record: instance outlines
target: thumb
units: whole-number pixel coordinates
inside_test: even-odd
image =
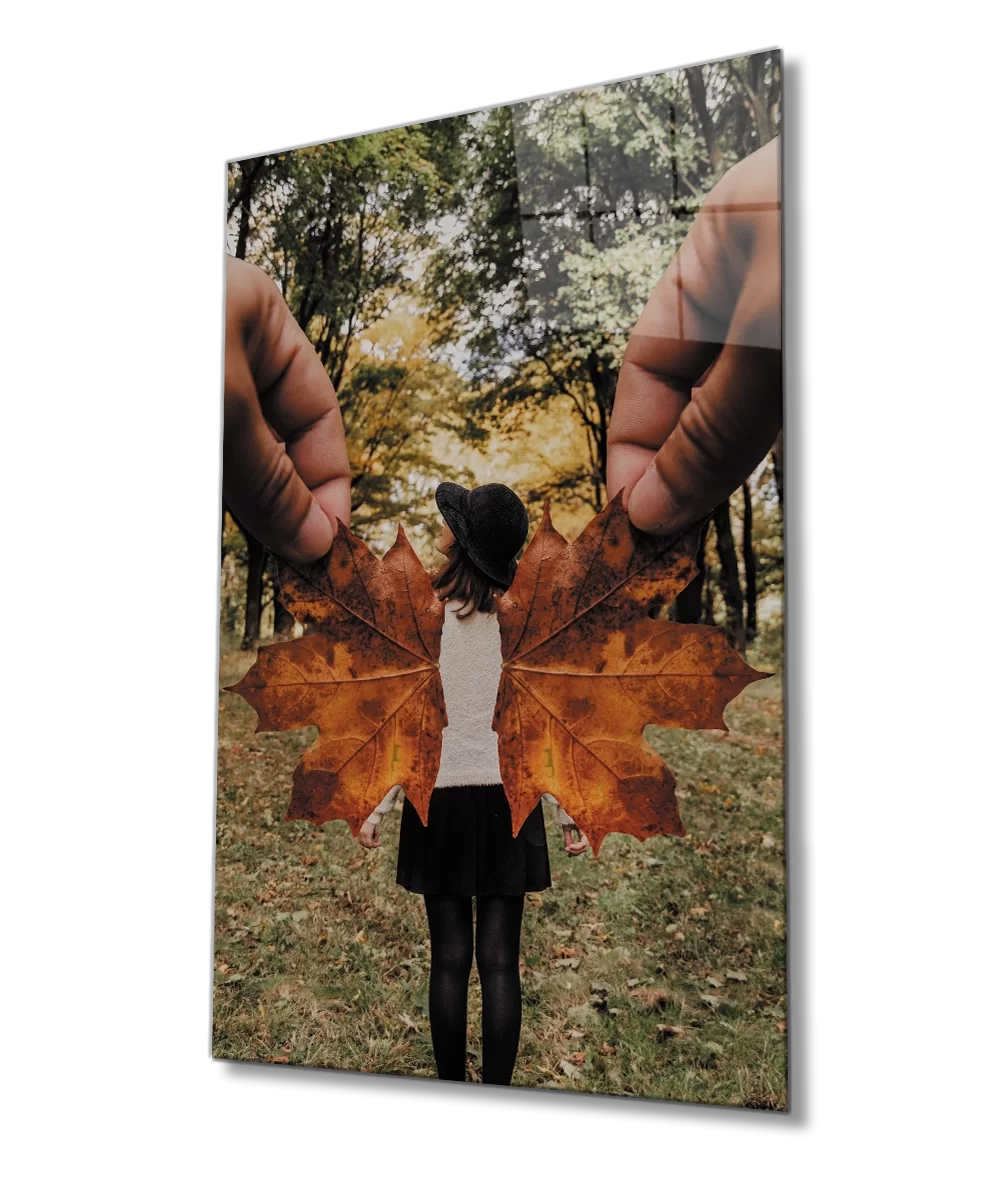
[[[765,456],[782,424],[782,370],[780,350],[729,343],[719,356],[701,387],[695,389],[673,430],[633,488],[628,501],[629,518],[637,528],[660,535],[679,534],[708,513],[735,490]]]
[[[332,523],[300,476],[291,459],[262,414],[249,365],[242,370],[227,369],[226,408],[223,442],[223,478],[226,503],[248,531],[274,552],[294,562],[305,563],[321,557],[330,547],[334,533]]]

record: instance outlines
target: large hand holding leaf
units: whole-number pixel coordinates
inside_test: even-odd
[[[750,682],[764,677],[729,647],[722,629],[654,620],[648,614],[655,606],[669,604],[696,572],[697,530],[672,543],[632,528],[619,495],[595,517],[572,545],[552,527],[548,511],[521,559],[513,585],[498,602],[504,664],[493,723],[500,739],[500,766],[516,833],[543,792],[553,793],[587,835],[596,853],[607,832],[626,832],[641,839],[660,833],[683,835],[672,775],[643,739],[643,728],[651,723],[687,728],[724,728],[724,706]]]
[[[425,823],[440,760],[442,730],[446,723],[443,692],[438,665],[444,609],[433,593],[428,576],[400,527],[394,547],[380,560],[342,524],[327,557],[307,567],[279,566],[280,600],[299,621],[312,623],[316,631],[294,641],[261,648],[256,661],[242,681],[228,689],[243,696],[259,713],[258,731],[293,729],[316,724],[320,734],[295,770],[288,819],[305,818],[318,825],[335,818],[345,818],[354,834],[393,785],[400,784]]]

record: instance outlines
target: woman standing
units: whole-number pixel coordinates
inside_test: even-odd
[[[441,483],[435,497],[444,522],[435,546],[447,559],[431,582],[446,607],[439,662],[449,723],[443,731],[441,761],[426,828],[405,796],[400,832],[397,883],[424,897],[431,941],[429,1011],[434,1054],[440,1079],[465,1080],[468,983],[474,954],[482,988],[482,1076],[485,1083],[510,1084],[521,1027],[520,936],[525,893],[544,890],[551,882],[541,803],[530,813],[517,837],[512,836],[510,808],[501,782],[497,736],[491,726],[502,664],[495,598],[509,588],[528,529],[527,512],[516,494],[501,483],[468,489],[452,483]],[[380,847],[378,824],[403,793],[394,787],[360,830],[358,840],[369,849]],[[556,804],[567,854],[584,852],[588,841],[551,795],[543,797]]]

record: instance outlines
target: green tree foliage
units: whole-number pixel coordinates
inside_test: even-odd
[[[608,426],[625,343],[643,304],[689,228],[703,196],[729,166],[777,133],[780,78],[777,55],[763,54],[546,98],[469,116],[462,138],[466,148],[465,207],[446,244],[433,256],[422,286],[441,317],[439,340],[462,345],[466,372],[476,387],[468,418],[478,431],[492,425],[514,430],[526,410],[560,396],[568,396],[586,433],[589,458],[575,478],[561,481],[597,509],[603,506]]]
[[[449,175],[455,171],[459,128],[451,119],[284,152],[265,161],[257,176],[257,192],[251,204],[253,230],[245,257],[273,276],[299,325],[307,332],[336,387],[340,387],[352,346],[365,330],[387,315],[399,295],[411,289],[421,255],[434,243],[434,221],[454,206],[458,198]],[[243,174],[231,180],[231,198],[239,195]]]
[[[608,429],[623,351],[642,306],[685,235],[706,192],[730,166],[776,135],[779,123],[780,65],[777,54],[764,53],[232,163],[228,208],[231,251],[262,267],[274,280],[338,388],[352,468],[353,526],[378,547],[386,548],[401,517],[426,550],[434,518],[433,487],[442,476],[474,484],[468,461],[494,462],[499,445],[520,446],[516,484],[534,513],[549,499],[578,524],[604,505]],[[739,639],[737,557],[747,557],[742,535],[744,500],[739,495],[731,511],[735,557],[724,530],[721,560],[714,527],[707,543],[703,596],[690,598],[703,619],[725,621]],[[760,548],[755,581],[759,596],[781,588],[780,455],[751,481],[752,542]],[[230,528],[225,544],[234,564],[258,571],[244,620],[244,641],[256,641],[255,622],[274,601],[266,566],[236,545],[242,535]],[[234,627],[236,606],[224,587],[224,604]],[[742,622],[753,633],[753,613]]]

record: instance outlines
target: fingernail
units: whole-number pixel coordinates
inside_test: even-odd
[[[333,530],[329,519],[317,503],[313,501],[308,515],[289,549],[289,555],[303,563],[310,562],[321,557],[329,550],[333,539]]]

